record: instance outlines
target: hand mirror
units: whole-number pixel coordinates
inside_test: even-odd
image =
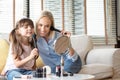
[[[67,49],[68,49],[70,40],[69,41],[69,37],[62,35],[64,36],[61,36],[57,39],[55,40],[54,45],[54,49],[56,53],[60,55],[64,54]]]

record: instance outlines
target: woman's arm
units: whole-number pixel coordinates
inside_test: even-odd
[[[69,48],[69,55],[72,56],[73,56],[75,52],[73,48]]]
[[[75,73],[79,72],[81,68],[82,64],[81,60],[79,56],[73,48],[72,49],[71,41],[69,41],[70,43],[69,44],[68,51],[65,53],[67,54],[64,59],[64,70],[68,72]],[[71,36],[71,33],[66,31],[61,31],[62,34],[69,37]]]
[[[64,70],[67,72],[74,73],[78,73],[80,71],[82,64],[80,56],[77,54],[75,50],[71,47],[72,48],[69,48],[66,52],[64,56]]]

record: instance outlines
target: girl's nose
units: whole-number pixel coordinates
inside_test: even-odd
[[[28,26],[28,29],[32,29],[32,27],[30,26]]]

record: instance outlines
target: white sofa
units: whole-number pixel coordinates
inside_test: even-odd
[[[82,68],[79,72],[79,74],[90,74],[94,75],[96,79],[102,79],[102,80],[106,78],[120,78],[120,66],[119,68],[120,64],[119,62],[120,60],[120,53],[119,49],[113,48],[108,48],[98,49],[94,49],[94,48],[91,37],[86,35],[72,35],[71,38],[71,42],[73,47],[79,55],[81,57],[82,61]],[[1,56],[0,57],[0,63],[1,61],[2,65],[0,65],[0,72],[3,67],[5,63],[8,51],[9,46],[6,42],[5,44],[6,39],[4,42],[4,40],[0,40],[0,54]],[[37,61],[37,66],[43,66],[42,60],[39,58]],[[5,55],[4,58],[2,57],[3,55],[3,54]]]
[[[75,49],[80,56],[82,60],[83,66],[82,64],[82,68],[79,73],[82,74],[91,74],[95,76],[95,79],[103,79],[101,80],[108,78],[120,78],[120,66],[119,68],[120,64],[119,66],[120,62],[119,64],[120,58],[120,50],[116,48],[107,48],[95,49],[93,45],[91,37],[86,35],[73,35],[75,36],[71,36],[71,40],[73,48]]]

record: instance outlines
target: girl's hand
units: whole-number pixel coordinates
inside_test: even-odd
[[[62,30],[61,32],[63,36],[64,35],[70,37],[71,35],[71,33],[67,31]]]
[[[4,68],[1,73],[0,74],[0,75],[5,76],[6,74],[4,70]]]
[[[37,47],[36,49],[35,47],[31,52],[30,56],[32,60],[33,58],[37,59],[39,54],[38,51]]]

